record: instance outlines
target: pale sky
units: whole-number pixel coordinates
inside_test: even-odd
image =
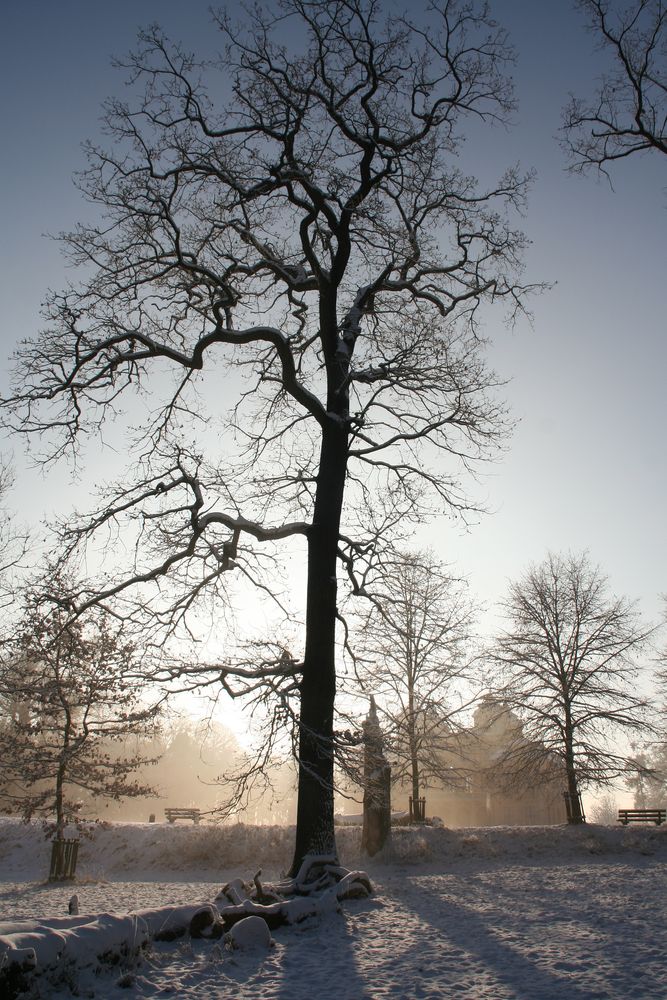
[[[488,327],[493,367],[511,382],[505,393],[518,426],[504,456],[490,469],[480,491],[494,512],[464,534],[451,521],[442,519],[423,534],[440,555],[470,577],[471,589],[490,605],[503,593],[507,581],[548,551],[587,548],[610,576],[614,590],[637,600],[648,618],[657,618],[662,607],[658,594],[667,591],[665,512],[667,482],[664,437],[667,420],[665,309],[667,221],[667,158],[658,154],[631,159],[613,169],[614,190],[603,180],[570,176],[555,138],[568,92],[589,93],[601,65],[579,14],[566,0],[553,5],[527,0],[497,0],[492,6],[497,18],[510,29],[520,57],[515,74],[519,104],[515,129],[494,133],[493,158],[480,154],[477,172],[498,174],[515,161],[538,170],[524,225],[533,243],[527,262],[527,278],[557,284],[533,302],[534,323],[508,333],[500,322]],[[60,287],[68,277],[55,244],[41,236],[69,228],[88,211],[72,183],[72,173],[84,163],[79,143],[96,135],[101,100],[122,93],[122,76],[110,67],[110,54],[123,54],[132,46],[138,27],[158,20],[169,35],[195,50],[216,42],[205,1],[117,0],[111,5],[81,0],[12,0],[2,5],[0,67],[3,134],[0,154],[2,213],[0,284],[2,353],[6,357],[19,339],[33,335],[39,326],[39,306],[47,287]],[[33,476],[20,476],[14,499],[30,521],[75,502],[85,508],[86,498],[62,469],[42,485]],[[2,450],[15,453],[21,470],[20,443],[10,442]],[[93,480],[103,474],[103,459],[92,464]]]

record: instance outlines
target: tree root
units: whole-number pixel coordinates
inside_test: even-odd
[[[280,926],[298,923],[304,920],[339,908],[340,901],[355,898],[365,898],[371,894],[372,887],[368,874],[362,871],[349,871],[338,864],[337,859],[331,856],[319,855],[306,858],[295,877],[265,887],[261,881],[261,868],[253,877],[252,882],[246,883],[237,878],[224,886],[215,898],[213,905],[207,904],[196,913],[191,922],[190,932],[192,937],[220,937],[239,921],[249,916],[260,916],[272,930]]]

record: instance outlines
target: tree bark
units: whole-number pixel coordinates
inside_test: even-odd
[[[574,757],[574,752],[571,738],[566,747],[566,770],[570,808],[568,819],[569,824],[580,824],[584,822],[584,818],[581,807],[579,789]]]
[[[419,797],[420,784],[419,779],[419,764],[417,747],[415,713],[414,702],[414,692],[410,683],[408,714],[409,712],[409,734],[408,732],[409,741],[411,764],[412,799],[416,810]]]
[[[295,851],[290,873],[295,876],[307,855],[324,854],[337,857],[334,827],[334,707],[336,687],[335,652],[335,631],[337,612],[337,551],[347,460],[347,429],[343,425],[323,430],[320,465],[315,500],[313,521],[308,536],[308,569],[305,654],[301,690],[299,730],[299,776]]]
[[[56,776],[55,799],[56,823],[56,836],[61,839],[64,835],[65,824],[64,805],[64,786],[65,764],[62,760]]]
[[[63,735],[63,744],[60,753],[56,777],[55,794],[56,826],[56,835],[60,840],[64,835],[65,824],[64,803],[64,786],[67,770],[67,764],[72,728],[71,716],[68,708],[64,705],[65,727]],[[62,680],[58,677],[59,686]]]

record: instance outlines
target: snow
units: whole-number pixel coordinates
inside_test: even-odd
[[[233,926],[226,936],[231,948],[244,950],[256,948],[268,949],[274,943],[266,923],[261,917],[251,915],[241,920]]]
[[[194,913],[215,900],[222,886],[237,877],[250,881],[261,864],[263,881],[277,880],[289,862],[294,830],[273,827],[118,824],[91,827],[81,841],[76,883],[45,883],[50,846],[39,825],[0,818],[0,938],[21,952],[11,952],[24,961],[35,949],[38,970],[26,974],[33,998],[64,1000],[74,995],[120,1000],[129,996],[203,998],[227,996],[260,1000],[364,1000],[373,998],[462,998],[466,1000],[538,1000],[643,997],[667,998],[665,900],[667,892],[667,827],[557,827],[465,829],[396,827],[390,847],[372,861],[360,855],[360,827],[343,828],[338,835],[342,863],[368,870],[374,885],[372,897],[323,906],[302,921],[267,933],[263,927],[264,947],[232,947],[231,937],[194,939],[186,933],[174,940],[153,940],[187,928]],[[68,916],[68,903],[76,891],[81,914]]]

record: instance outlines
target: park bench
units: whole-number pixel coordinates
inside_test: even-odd
[[[165,815],[169,823],[173,823],[178,819],[192,819],[195,824],[199,823],[201,815],[201,812],[199,808],[169,808],[165,808]]]
[[[624,825],[636,822],[652,822],[658,825],[664,823],[667,817],[667,810],[658,808],[642,808],[638,809],[619,809],[618,813],[618,821]]]

